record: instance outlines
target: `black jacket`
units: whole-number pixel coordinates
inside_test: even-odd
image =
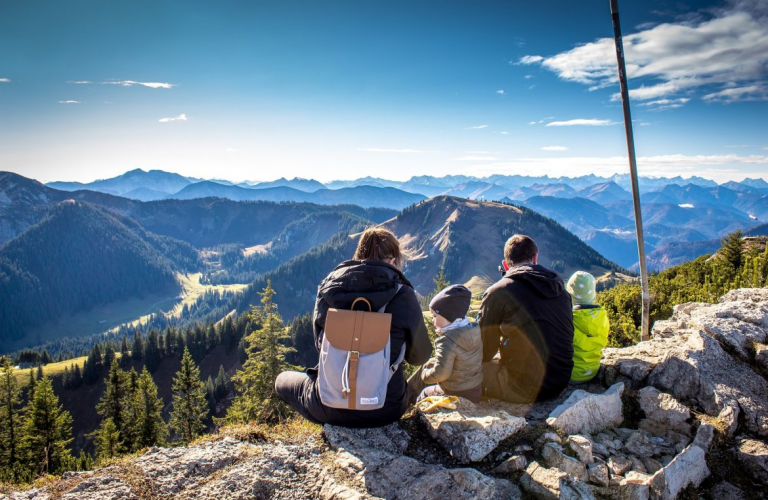
[[[483,362],[489,361],[500,351],[501,362],[517,386],[530,388],[533,400],[544,400],[556,397],[569,383],[573,366],[573,339],[574,331],[571,298],[558,274],[540,265],[524,264],[510,268],[504,277],[488,289],[483,297],[479,319],[483,342]]]
[[[397,268],[379,260],[348,260],[336,267],[320,284],[313,316],[313,324],[316,346],[320,350],[328,308],[349,309],[355,298],[363,297],[369,300],[374,311],[387,304],[384,312],[392,314],[391,334],[391,362],[395,362],[405,344],[405,360],[414,365],[421,365],[429,359],[432,348],[416,294],[411,284]],[[354,427],[368,427],[387,424],[399,419],[407,408],[406,393],[406,383],[402,365],[389,382],[385,405],[380,410],[327,410],[339,413],[333,419],[336,424]],[[398,283],[403,286],[397,291]]]

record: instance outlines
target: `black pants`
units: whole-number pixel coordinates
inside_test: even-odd
[[[366,428],[384,426],[396,421],[404,414],[407,408],[404,378],[401,367],[393,377],[388,388],[387,399],[383,407],[375,410],[355,410],[331,408],[326,406],[321,402],[317,388],[316,374],[291,371],[280,373],[275,382],[275,388],[278,395],[306,419],[314,423],[335,425],[347,427]]]

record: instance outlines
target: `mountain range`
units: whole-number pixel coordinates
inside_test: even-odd
[[[167,185],[167,177],[158,171],[143,172],[134,170],[118,177],[85,185],[79,184],[70,187],[117,191],[122,177],[126,177],[125,196],[144,200],[166,198],[189,199],[216,197],[234,200],[303,201],[322,204],[350,203],[366,207],[380,206],[399,210],[428,197],[445,195],[477,200],[495,200],[527,206],[555,219],[603,254],[625,267],[637,266],[637,253],[629,175],[615,175],[608,178],[590,175],[571,178],[542,176],[496,175],[480,178],[467,175],[434,176],[415,176],[405,181],[394,181],[381,178],[367,177],[349,181],[333,181],[324,184],[312,179],[280,179],[271,182],[234,184],[230,182],[186,179],[189,183],[174,193],[170,187],[163,192],[158,191],[158,186]],[[735,229],[747,230],[768,217],[768,182],[762,179],[746,179],[740,182],[731,181],[721,185],[701,177],[639,178],[648,253],[661,249],[668,253],[686,248],[675,243],[705,241],[718,238]],[[671,254],[652,262],[653,270],[658,263],[679,260],[683,256]],[[139,188],[136,179],[145,178],[144,186]]]

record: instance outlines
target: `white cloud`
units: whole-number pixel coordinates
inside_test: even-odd
[[[61,100],[57,102],[61,104],[78,104],[82,103],[80,101],[72,100]]]
[[[528,65],[542,62],[545,58],[539,55],[527,55],[519,59],[518,65],[519,64]]]
[[[641,100],[652,100],[685,92],[690,93],[703,88],[711,101],[730,102],[737,100],[768,100],[768,94],[762,86],[754,84],[765,80],[768,75],[768,14],[765,9],[752,9],[740,7],[738,2],[734,8],[720,11],[715,17],[706,20],[700,15],[698,20],[660,24],[623,37],[629,81],[636,87],[630,90],[631,98]],[[602,38],[550,57],[526,56],[520,59],[520,64],[537,64],[557,74],[561,79],[587,85],[593,90],[615,85],[617,81],[616,61],[613,38]],[[725,91],[734,88],[743,89],[722,94],[714,90]]]
[[[651,111],[661,111],[669,109],[673,109],[681,107],[687,103],[692,99],[689,98],[679,98],[675,99],[659,99],[651,101],[639,103],[639,106],[651,107]]]
[[[479,154],[477,155],[491,154],[491,152],[487,151],[467,151],[466,154]]]
[[[540,148],[541,150],[548,151],[566,151],[570,148],[563,146],[545,146]]]
[[[417,153],[438,153],[439,151],[420,150],[414,149],[397,149],[375,148],[359,148],[355,151],[365,152],[386,153],[402,153],[406,154]]]
[[[683,203],[685,204],[679,204],[677,205],[681,208],[694,208],[696,207],[692,204],[688,203]]]
[[[172,117],[162,118],[158,120],[161,123],[165,123],[179,121],[188,121],[187,115],[183,113],[175,117]]]
[[[0,78],[0,83],[10,83],[11,81],[10,79],[6,78]]]
[[[495,161],[499,160],[499,158],[483,156],[462,156],[464,157],[455,158],[456,161]]]
[[[535,77],[533,75],[527,74],[529,75],[525,75],[524,78],[527,79],[531,79]]]
[[[86,84],[91,84],[94,82],[83,80],[79,81],[69,81],[66,83],[73,84],[83,85]]]
[[[475,130],[484,129],[490,127],[487,125],[480,125],[476,126],[472,126],[464,129],[467,130]]]
[[[620,123],[605,119],[571,119],[573,120],[561,121],[555,121],[547,123],[545,127],[549,127],[574,126],[606,126],[615,125]]]
[[[768,87],[760,83],[746,86],[729,88],[702,96],[704,100],[710,102],[717,102],[730,103],[738,101],[749,101],[768,100]]]
[[[126,87],[130,87],[136,85],[144,86],[155,89],[170,89],[178,85],[174,84],[161,82],[142,82],[127,80],[123,80],[121,81],[113,81],[101,82],[105,84],[118,85]]]
[[[500,134],[503,135],[509,135],[509,132],[507,131],[501,131]]]
[[[500,95],[504,95],[505,93],[506,92],[502,89],[500,89],[495,92]]]

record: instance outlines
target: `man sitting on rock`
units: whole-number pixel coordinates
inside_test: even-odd
[[[479,318],[483,343],[483,393],[485,397],[495,398],[514,403],[525,403],[556,398],[568,384],[573,370],[573,345],[574,329],[571,299],[557,273],[538,264],[538,248],[533,239],[517,233],[506,242],[504,250],[504,267],[507,271],[501,279],[487,290],[483,297]]]

